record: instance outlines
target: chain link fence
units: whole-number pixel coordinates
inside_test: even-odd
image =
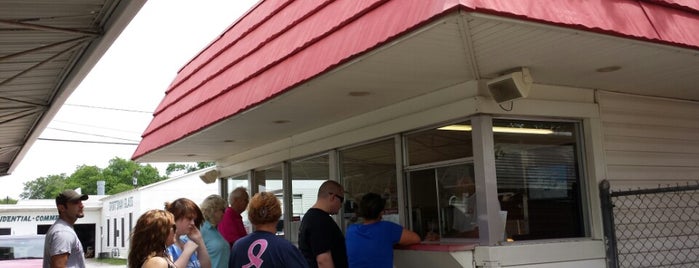
[[[621,191],[611,191],[609,181],[600,182],[600,195],[602,203],[604,230],[607,247],[607,267],[614,268],[631,267],[635,268],[650,267],[670,267],[674,268],[687,267],[699,267],[699,182],[692,185]]]

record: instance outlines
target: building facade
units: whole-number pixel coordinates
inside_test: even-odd
[[[698,119],[699,105],[699,36],[699,6],[681,1],[505,1],[391,1],[261,1],[182,68],[169,88],[133,157],[139,161],[216,161],[222,185],[250,185],[251,191],[276,191],[283,197],[285,237],[294,243],[303,211],[296,203],[303,190],[325,180],[337,180],[346,187],[348,203],[336,220],[342,228],[359,220],[353,215],[354,203],[367,191],[382,194],[388,201],[387,217],[421,234],[422,244],[396,250],[396,267],[607,267],[598,186],[605,179],[615,188],[638,187],[693,182],[699,175]]]

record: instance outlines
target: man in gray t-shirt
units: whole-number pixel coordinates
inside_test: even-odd
[[[85,268],[85,259],[82,245],[75,232],[73,226],[77,219],[84,217],[82,200],[88,200],[88,196],[80,194],[73,190],[64,190],[56,199],[56,204],[60,218],[51,226],[46,234],[44,248],[43,268],[64,267],[68,267]]]

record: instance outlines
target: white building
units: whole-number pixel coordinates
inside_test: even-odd
[[[43,199],[39,200],[20,200],[16,205],[0,205],[0,235],[20,235],[45,234],[58,217],[55,200],[51,199]],[[98,242],[101,218],[102,203],[101,198],[106,197],[99,195],[90,195],[87,201],[83,201],[85,216],[77,221],[74,227],[83,245],[85,251],[98,252],[101,248]]]
[[[113,195],[90,195],[87,201],[83,201],[85,218],[78,219],[74,227],[83,245],[85,252],[95,252],[94,257],[101,253],[110,257],[124,258],[128,255],[129,235],[140,215],[149,209],[163,209],[165,203],[181,197],[189,198],[199,205],[208,195],[220,193],[218,185],[214,183],[206,184],[198,177],[213,168],[207,168],[165,180],[132,190]],[[58,217],[54,199],[43,199],[41,200],[20,200],[16,205],[0,205],[0,235],[11,235],[44,234]]]
[[[198,177],[213,168],[207,168],[165,180],[132,190],[109,196],[101,199],[101,225],[99,242],[104,252],[109,252],[111,257],[127,258],[128,254],[129,240],[128,236],[135,225],[138,218],[145,212],[152,209],[164,209],[164,204],[184,196],[199,205],[209,195],[219,193],[218,184],[206,184]]]

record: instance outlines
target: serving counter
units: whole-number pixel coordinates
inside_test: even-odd
[[[408,246],[399,246],[394,249],[394,263],[395,267],[405,268],[414,267],[473,267],[473,252],[478,243],[450,244],[445,244],[426,242]]]
[[[476,243],[450,243],[424,242],[420,244],[402,247],[395,247],[394,252],[394,265],[399,268],[424,267],[431,268],[466,267],[470,268],[523,267],[543,267],[548,268],[555,267],[578,268],[605,267],[605,259],[604,244],[602,240],[586,239],[569,239],[563,240],[536,241],[520,243],[509,243],[505,245],[491,246],[480,246]]]

